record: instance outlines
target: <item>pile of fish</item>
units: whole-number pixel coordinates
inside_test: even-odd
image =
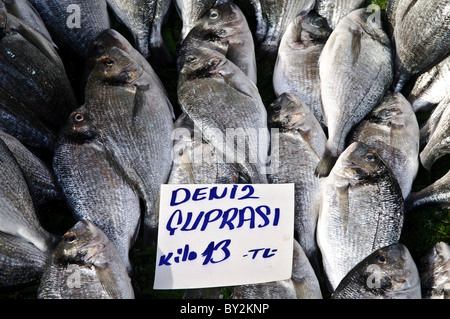
[[[38,284],[36,298],[127,299],[139,297],[140,287],[129,253],[140,239],[145,250],[157,242],[160,184],[267,183],[295,183],[295,238],[291,280],[234,287],[232,298],[335,299],[388,299],[450,298],[450,248],[447,242],[438,242],[418,264],[400,239],[407,214],[423,206],[450,209],[450,170],[419,191],[413,191],[413,184],[421,166],[428,171],[450,152],[450,1],[390,0],[385,10],[366,1],[320,0],[151,0],[0,0],[0,254],[0,290]],[[71,228],[50,233],[41,221],[40,206],[54,201],[66,204],[75,222]],[[273,59],[273,102],[264,103],[258,88],[258,60]],[[182,23],[176,55],[168,49],[162,36],[162,28],[173,12]],[[177,71],[177,92],[169,92],[153,68],[172,67]],[[185,291],[185,298],[221,298],[220,288]],[[76,57],[83,64],[75,66],[82,75],[74,80],[65,56]],[[420,126],[417,112],[431,113]],[[125,29],[115,30],[112,21],[118,21]],[[169,93],[177,95],[177,103],[171,102]],[[82,88],[79,97],[75,86]]]

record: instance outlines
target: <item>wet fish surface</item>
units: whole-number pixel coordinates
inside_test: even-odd
[[[28,0],[39,13],[54,41],[58,47],[84,59],[88,57],[92,43],[103,30],[110,28],[110,20],[108,14],[106,0],[93,1],[85,0],[49,0],[45,1],[37,0]]]
[[[437,242],[421,259],[419,265],[419,271],[421,279],[422,299],[450,299],[450,246],[444,242]]]
[[[420,144],[422,149],[429,143],[430,137],[435,131],[438,125],[442,115],[447,108],[450,103],[450,94],[444,98],[431,112],[429,116],[420,128]]]
[[[308,258],[297,241],[294,240],[293,270],[291,278],[286,280],[273,282],[236,286],[233,291],[232,298],[235,299],[323,299],[319,283],[314,270],[310,263]]]
[[[387,92],[393,78],[392,55],[390,41],[380,24],[367,18],[372,14],[364,8],[353,11],[344,18],[333,31],[323,49],[319,62],[321,85],[321,93],[324,117],[328,132],[328,140],[325,152],[316,170],[317,175],[323,177],[328,175],[340,153],[344,150],[346,137],[352,128],[361,121],[380,102]]]
[[[105,0],[114,13],[127,27],[133,35],[135,45],[139,52],[146,58],[151,60],[155,65],[163,62],[168,63],[172,58],[165,44],[161,34],[162,26],[169,12],[171,1],[167,0]]]
[[[403,197],[406,198],[409,194],[419,169],[419,126],[414,112],[410,104],[401,93],[388,93],[379,105],[361,122],[357,126],[350,134],[347,143],[350,144],[356,141],[362,142],[375,149],[392,171],[398,182],[402,190]]]
[[[45,269],[38,290],[38,299],[134,299],[134,291],[126,269],[115,247],[104,233],[90,221],[79,221],[68,231],[64,234],[60,242],[53,251],[50,262]]]
[[[178,97],[181,108],[201,131],[204,139],[209,142],[226,162],[236,164],[242,174],[247,176],[248,183],[267,183],[266,166],[269,147],[269,132],[267,126],[267,112],[255,84],[235,65],[219,52],[206,48],[190,50],[178,58],[183,62],[178,84]]]
[[[427,1],[423,0],[399,0],[396,7],[394,33],[395,49],[395,74],[394,87],[396,92],[400,92],[408,82],[417,76],[431,68],[447,57],[450,52],[450,2],[446,1],[438,0]]]
[[[289,24],[300,14],[305,15],[314,8],[315,0],[284,0],[280,1],[270,0],[247,0],[249,4],[253,7],[256,18],[256,25],[255,38],[259,55],[267,55],[270,57],[276,58],[279,44],[284,33]]]
[[[249,28],[246,18],[240,8],[231,2],[227,2],[213,7],[204,14],[195,24],[185,38],[180,47],[180,55],[184,55],[184,52],[199,47],[207,47],[221,53],[237,66],[256,84],[257,82],[257,76],[255,50],[253,36]]]
[[[350,13],[355,10],[361,8],[364,4],[366,0],[316,0],[314,10],[327,21],[329,26],[334,29],[341,20]]]
[[[158,216],[156,209],[160,185],[166,182],[170,173],[171,165],[171,152],[172,144],[171,135],[173,128],[172,109],[166,96],[159,86],[130,55],[116,47],[106,48],[98,57],[95,66],[89,76],[86,91],[86,107],[94,126],[98,130],[100,140],[118,169],[123,173],[136,192],[145,203],[144,231],[145,243],[150,243],[155,240]]]
[[[331,299],[422,299],[419,273],[416,265],[408,249],[404,245],[399,243],[390,245],[376,250],[355,266],[344,278],[331,296]]]
[[[268,182],[274,184],[295,183],[295,206],[294,233],[296,238],[315,269],[319,272],[319,267],[317,259],[318,249],[316,242],[316,231],[318,212],[315,208],[320,192],[320,180],[314,173],[315,168],[320,160],[319,154],[323,152],[326,142],[326,137],[319,123],[310,109],[302,102],[292,94],[282,93],[268,108],[268,125],[271,130],[278,129],[279,133],[277,140],[272,139],[272,149],[277,151],[271,157],[271,166],[274,171],[268,174]]]
[[[281,39],[276,62],[273,73],[273,86],[275,94],[279,96],[284,93],[290,93],[295,95],[313,110],[314,114],[319,122],[325,127],[322,109],[319,68],[319,57],[331,31],[325,19],[319,16],[315,12],[311,12],[305,16],[299,15],[290,23]]]
[[[138,196],[125,178],[119,174],[114,165],[109,162],[109,156],[99,140],[99,135],[92,123],[86,109],[82,107],[72,113],[60,134],[59,142],[53,160],[53,167],[58,179],[58,183],[62,188],[67,202],[76,220],[89,220],[102,230],[114,244],[129,272],[131,272],[132,268],[128,254],[135,241],[139,227],[141,209]]]
[[[341,281],[354,266],[375,250],[398,242],[402,231],[405,211],[403,198],[400,187],[392,172],[373,148],[369,147],[361,142],[354,142],[341,154],[330,174],[322,183],[322,194],[319,217],[317,227],[317,242],[321,252],[326,280],[330,293],[334,291]]]

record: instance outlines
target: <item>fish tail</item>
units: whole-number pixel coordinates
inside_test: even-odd
[[[330,150],[326,149],[320,161],[317,166],[315,171],[315,175],[319,177],[324,177],[328,176],[330,172],[337,160],[337,156],[332,154]]]

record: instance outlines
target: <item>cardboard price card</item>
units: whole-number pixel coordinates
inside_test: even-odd
[[[255,184],[175,185],[167,184],[161,186],[158,238],[154,289],[187,289],[238,285],[283,280],[291,278],[293,255],[294,201],[294,184]]]

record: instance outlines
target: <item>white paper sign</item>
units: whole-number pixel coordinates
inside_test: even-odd
[[[294,213],[294,184],[248,184],[182,185],[165,184],[161,186],[160,208],[154,289],[183,289],[228,286],[283,280],[290,278],[292,273]]]

